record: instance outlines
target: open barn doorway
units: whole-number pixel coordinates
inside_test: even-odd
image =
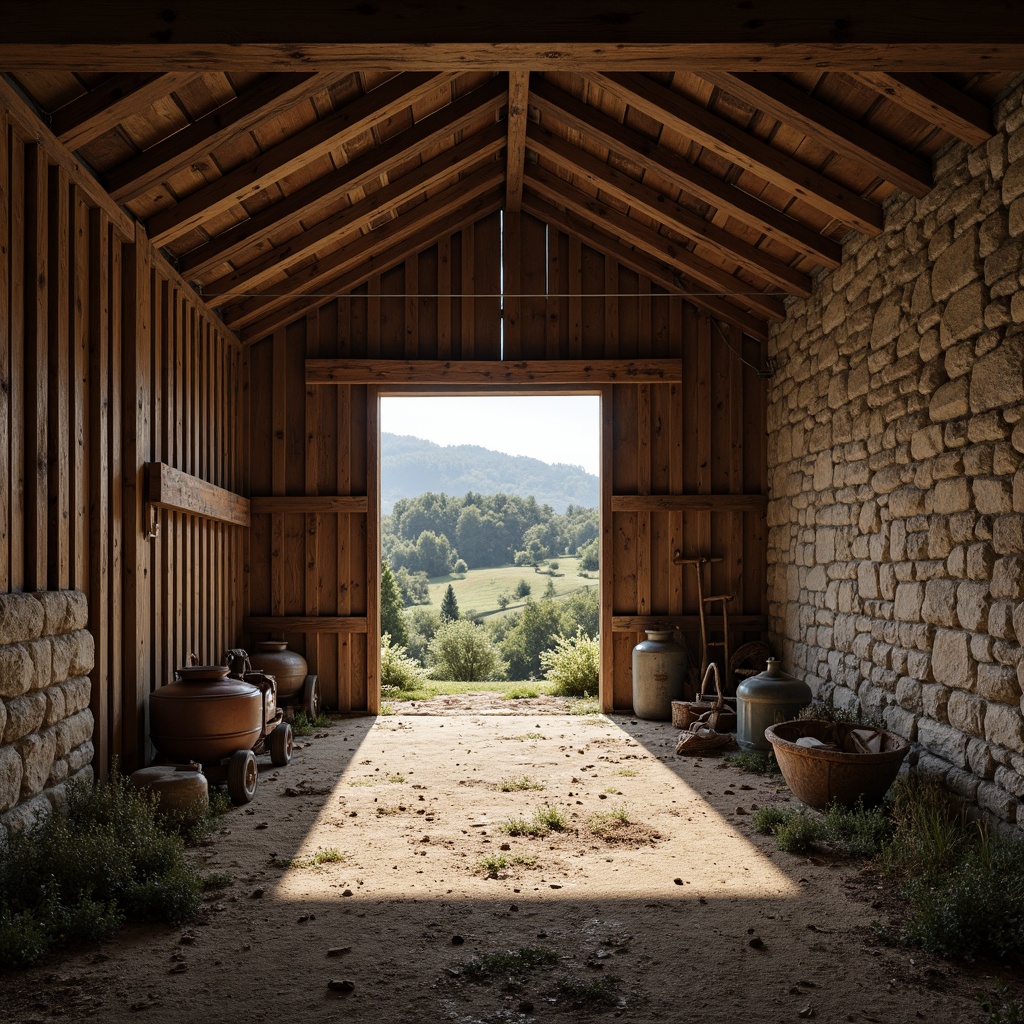
[[[543,702],[561,707],[582,699],[599,707],[601,589],[600,584],[600,397],[595,394],[431,394],[381,394],[379,414],[379,483],[381,702],[383,710],[478,705],[525,712]]]

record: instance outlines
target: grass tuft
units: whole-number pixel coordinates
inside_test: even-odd
[[[608,812],[595,813],[588,820],[588,829],[595,835],[604,837],[618,829],[631,823],[627,807],[623,804],[612,808]]]
[[[318,868],[325,864],[342,862],[346,859],[344,854],[335,848],[328,848],[315,851],[314,853],[291,859],[278,858],[276,862],[278,866],[287,869],[301,869]]]
[[[484,871],[486,878],[500,878],[502,872],[518,866],[531,867],[536,864],[536,857],[524,855],[488,854],[483,857],[479,863],[479,867]]]
[[[312,719],[308,715],[303,709],[295,713],[292,722],[292,731],[294,736],[301,737],[311,736],[317,730],[331,727],[333,723],[331,719],[322,712]]]
[[[555,965],[559,958],[555,951],[546,947],[520,947],[522,948],[482,955],[467,962],[463,968],[463,974],[468,980],[478,983],[491,983],[495,981],[504,981],[507,986],[516,987],[520,986],[530,974],[541,968]]]
[[[726,763],[747,772],[762,775],[776,775],[781,773],[773,751],[750,751],[744,750],[738,753],[724,757]]]
[[[509,792],[535,790],[543,790],[546,784],[530,779],[528,776],[524,775],[519,777],[510,777],[502,780],[499,786],[501,792]]]
[[[538,807],[531,819],[511,818],[501,827],[503,831],[512,836],[527,836],[536,838],[545,836],[551,832],[558,832],[565,831],[568,826],[568,822],[560,807],[545,804]]]
[[[617,988],[621,980],[614,976],[607,976],[599,979],[584,981],[575,979],[559,978],[554,987],[554,995],[556,999],[566,1002],[572,1009],[595,1009],[616,1006],[620,1003]]]

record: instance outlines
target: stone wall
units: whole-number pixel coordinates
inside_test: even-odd
[[[787,668],[837,704],[880,716],[888,726],[916,743],[912,762],[991,814],[1024,830],[1024,719],[1021,702],[1024,679],[1024,236],[1024,113],[1020,80],[996,107],[997,135],[976,150],[959,143],[936,159],[936,188],[921,200],[898,194],[887,204],[885,229],[879,237],[848,240],[841,267],[818,278],[810,299],[794,301],[771,343],[779,371],[769,386],[769,589],[772,629]]]
[[[33,594],[0,594],[0,831],[21,829],[34,823],[66,798],[68,783],[74,779],[92,780],[93,716],[89,709],[91,689],[89,675],[94,663],[94,638],[86,630],[88,611],[85,595],[76,591],[56,591]]]

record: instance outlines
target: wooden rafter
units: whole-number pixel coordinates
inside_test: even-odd
[[[841,185],[714,114],[705,108],[642,74],[632,73],[613,73],[583,76],[600,88],[606,89],[619,99],[733,163],[786,191],[843,224],[869,235],[877,235],[883,226],[880,206],[852,193]]]
[[[379,228],[364,235],[359,235],[333,253],[297,271],[282,282],[279,290],[285,294],[250,298],[230,306],[225,313],[225,322],[234,327],[243,326],[261,317],[274,308],[288,304],[295,293],[309,294],[314,288],[322,290],[323,284],[351,267],[354,261],[364,259],[389,245],[414,235],[425,222],[435,223],[437,219],[455,213],[463,202],[469,202],[504,182],[504,168],[496,162],[486,166],[408,211],[386,228]]]
[[[669,294],[685,291],[700,293],[699,286],[690,287],[685,277],[658,256],[634,249],[617,236],[603,230],[587,219],[546,201],[528,187],[524,194],[524,208],[541,220],[584,242],[588,246],[644,276]],[[760,340],[767,340],[768,333],[767,323],[726,300],[715,296],[699,294],[687,294],[686,301],[739,328],[751,336]]]
[[[321,120],[315,123],[186,197],[168,209],[154,215],[146,222],[147,233],[155,245],[162,246],[197,228],[205,222],[301,168],[341,144],[345,139],[354,137],[412,104],[417,99],[455,76],[451,73],[410,73],[396,76]]]
[[[320,296],[300,295],[238,330],[238,337],[245,343],[256,341],[324,303],[330,297],[349,293],[373,277],[406,260],[410,254],[427,248],[441,237],[456,233],[500,209],[504,200],[503,182],[499,176],[492,182],[490,191],[446,206],[433,205],[430,214],[418,219],[406,217],[361,238],[346,250],[345,261],[339,261],[335,268],[336,276],[319,282]]]
[[[810,294],[810,279],[775,257],[740,239],[718,226],[668,199],[656,190],[636,180],[538,126],[530,126],[527,142],[531,148],[588,183],[667,227],[671,231],[694,243],[707,246],[722,256],[790,293],[806,296]]]
[[[780,298],[764,294],[741,279],[699,257],[688,249],[630,218],[611,209],[597,200],[575,189],[570,183],[538,166],[530,166],[526,179],[529,185],[545,198],[574,212],[596,224],[602,224],[607,232],[617,235],[630,244],[669,264],[706,289],[723,297],[731,297],[734,303],[765,317],[780,319],[785,315]]]
[[[200,154],[211,152],[228,139],[251,130],[263,119],[303,100],[313,93],[328,88],[337,76],[287,73],[265,77],[236,97],[133,158],[109,170],[103,177],[104,185],[113,198],[122,203],[130,201],[169,176],[186,167]]]
[[[505,208],[507,213],[514,214],[519,212],[521,205],[526,144],[526,136],[530,75],[528,71],[510,71],[509,76],[507,125],[506,174],[506,199]]]
[[[504,125],[495,124],[447,150],[350,206],[320,221],[293,238],[274,247],[203,287],[203,294],[213,300],[227,293],[244,290],[256,290],[273,278],[315,254],[329,248],[341,238],[368,228],[373,221],[416,196],[491,159],[505,143]]]
[[[703,72],[701,76],[731,95],[748,103],[782,122],[827,145],[837,154],[868,167],[881,178],[918,197],[924,196],[932,187],[931,162],[918,157],[830,106],[809,95],[787,80],[772,74],[745,73]]]
[[[995,133],[990,107],[975,100],[936,75],[917,73],[904,74],[873,72],[858,72],[851,76],[873,90],[886,96],[910,112],[973,146],[982,144]]]
[[[346,194],[353,193],[391,173],[393,169],[442,140],[463,131],[470,124],[497,112],[506,100],[507,90],[503,78],[496,77],[442,109],[425,117],[379,146],[356,158],[333,174],[327,175],[293,192],[181,257],[177,265],[184,275],[198,276],[230,259],[250,246],[258,245],[285,221],[310,217]]]
[[[650,169],[673,183],[675,187],[769,237],[825,266],[834,267],[840,265],[841,245],[766,203],[714,175],[545,81],[537,79],[531,88],[531,105],[564,126],[576,130],[592,141],[606,146],[615,153]]]
[[[132,115],[143,111],[155,101],[169,95],[186,83],[196,78],[196,73],[141,73],[112,76],[87,93],[56,110],[52,116],[51,129],[68,149],[77,150],[107,132]]]
[[[240,19],[237,7],[194,0],[179,0],[171,7],[127,3],[83,4],[78,0],[5,0],[0,65],[14,70],[34,66],[151,71],[157,53],[163,66],[266,70],[452,68],[575,68],[643,67],[653,71],[718,66],[724,69],[779,70],[837,66],[908,70],[1014,69],[1024,65],[1024,24],[1008,15],[1006,0],[977,0],[968,6],[957,0],[908,0],[900,4],[852,4],[847,0],[823,0],[811,6],[786,0],[764,0],[755,6],[654,0],[644,4],[625,4],[611,0],[523,0],[513,5],[467,6],[463,0],[433,0],[425,17],[419,7],[404,3],[382,3],[358,7],[301,0],[282,5],[261,4]]]

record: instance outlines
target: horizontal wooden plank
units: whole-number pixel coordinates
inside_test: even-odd
[[[294,513],[299,514],[328,513],[349,513],[353,514],[366,513],[368,509],[368,498],[364,495],[342,496],[318,495],[320,496],[258,496],[250,498],[250,509],[252,514]]]
[[[699,494],[687,494],[685,495],[613,495],[611,499],[612,512],[649,512],[654,511],[687,512],[714,511],[719,512],[765,512],[768,500],[767,495]]]
[[[682,371],[681,361],[673,359],[623,360],[548,360],[526,361],[478,360],[451,361],[431,360],[369,360],[311,359],[306,361],[306,383],[311,384],[543,384],[590,385],[612,383],[673,383],[681,381]]]
[[[147,488],[146,497],[147,504],[238,526],[248,527],[250,523],[250,501],[232,492],[162,463],[147,463],[146,468]]]
[[[696,68],[715,58],[721,66],[759,70],[818,70],[839,65],[916,70],[1018,69],[1024,62],[1024,26],[1004,0],[977,0],[969,6],[952,0],[909,0],[901,4],[853,4],[840,0],[824,0],[811,6],[788,0],[765,0],[757,4],[696,4],[667,0],[624,5],[613,0],[571,0],[558,4],[528,0],[512,5],[468,5],[458,0],[433,0],[427,17],[417,4],[398,3],[352,6],[297,0],[287,4],[262,4],[240,18],[237,5],[181,0],[171,7],[130,3],[83,4],[78,0],[5,0],[0,65],[12,70],[41,66],[111,70],[182,66],[200,69],[312,70],[333,67],[363,71],[392,67],[531,68],[630,67],[651,71]]]
[[[614,632],[639,632],[666,626],[676,627],[684,631],[695,631],[700,629],[700,619],[698,615],[661,615],[635,616],[619,615],[612,617],[612,628]],[[730,630],[742,630],[747,631],[766,630],[768,626],[767,615],[729,615]],[[722,616],[705,616],[706,627],[710,632],[721,631],[723,627]]]
[[[367,633],[367,618],[363,616],[253,616],[245,619],[244,626],[246,631],[252,633],[294,633],[317,634]]]

